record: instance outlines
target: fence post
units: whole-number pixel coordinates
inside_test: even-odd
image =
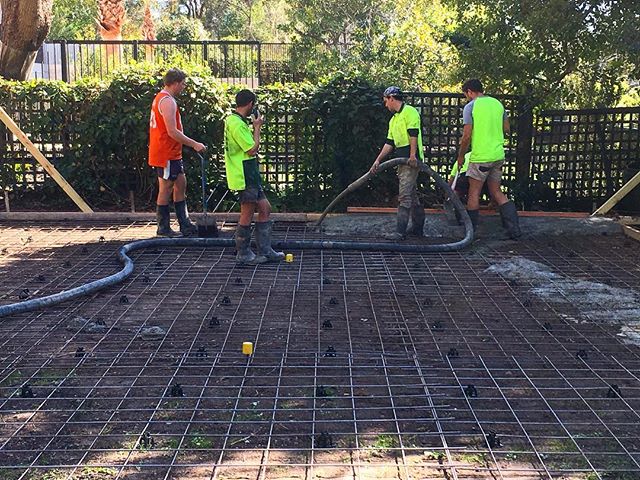
[[[134,40],[133,43],[133,60],[137,62],[138,60],[139,51],[138,50],[139,45],[137,40]]]
[[[257,45],[257,71],[258,85],[262,85],[262,61],[261,48],[262,44],[260,41]]]
[[[69,82],[68,64],[67,53],[67,44],[66,40],[62,40],[60,46],[61,44],[61,74],[63,82]]]
[[[533,130],[533,112],[531,106],[528,101],[527,97],[521,99],[518,105],[517,132],[516,163],[516,169],[515,176],[516,182],[524,185],[528,185],[531,173],[531,165]]]
[[[204,40],[206,41],[203,41],[203,62],[206,64],[204,65],[208,65],[208,41]]]

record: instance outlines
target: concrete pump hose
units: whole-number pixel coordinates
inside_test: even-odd
[[[123,267],[119,272],[74,288],[48,296],[0,306],[0,317],[14,315],[48,307],[83,296],[89,295],[122,282],[133,273],[134,263],[128,254],[139,249],[158,247],[232,247],[236,245],[232,238],[155,238],[127,243],[118,250],[118,258]],[[310,240],[274,242],[275,246],[284,249],[327,249],[421,253],[457,251],[467,246],[473,241],[473,230],[470,219],[460,201],[445,181],[426,165],[419,163],[420,169],[428,173],[445,192],[450,195],[454,206],[459,212],[465,228],[465,237],[455,242],[444,244],[407,244],[401,243]],[[320,224],[326,214],[339,199],[364,184],[371,174],[367,173],[354,182],[337,197],[325,211],[318,224]],[[396,158],[380,164],[379,171],[384,170],[400,164],[407,163],[407,158]]]

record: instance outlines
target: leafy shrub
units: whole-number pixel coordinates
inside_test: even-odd
[[[61,82],[16,82],[0,81],[0,101],[12,111],[21,128],[49,153],[58,169],[92,206],[99,209],[128,209],[129,190],[136,192],[136,203],[139,208],[152,208],[155,201],[156,178],[147,163],[149,108],[169,64],[133,64],[119,70],[107,81],[84,81],[69,85]],[[384,142],[389,115],[382,105],[380,87],[359,79],[339,74],[316,85],[304,83],[266,86],[257,90],[261,110],[266,118],[261,151],[270,198],[276,209],[291,211],[320,211],[344,188],[368,169]],[[222,152],[223,118],[231,110],[234,93],[241,87],[224,85],[211,77],[204,66],[185,65],[189,77],[186,89],[178,99],[186,134],[208,145],[210,161],[207,177],[210,186],[220,186],[214,201],[226,190]],[[397,193],[397,182],[392,174],[382,174],[348,200],[350,204],[381,205],[389,204]],[[43,185],[15,189],[17,196],[39,208],[64,208],[73,206],[63,193],[50,179]],[[14,185],[25,178],[8,145],[0,145],[0,164],[4,163],[3,184]],[[194,156],[187,153],[185,159],[192,209],[198,208],[200,196],[200,164]]]

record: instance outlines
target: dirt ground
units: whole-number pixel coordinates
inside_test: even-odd
[[[294,262],[238,268],[232,248],[151,248],[134,253],[135,271],[122,285],[41,311],[0,319],[0,479],[242,479],[383,478],[406,479],[640,479],[640,387],[639,366],[640,259],[638,243],[624,236],[617,222],[607,219],[522,218],[524,237],[519,241],[504,240],[497,217],[483,217],[479,240],[463,252],[423,253],[293,250]],[[125,242],[152,236],[154,226],[146,222],[106,223],[33,222],[29,225],[6,222],[0,225],[0,305],[54,293],[118,271],[115,252]],[[393,227],[393,215],[350,215],[328,217],[322,233],[300,223],[278,223],[275,230],[276,239],[382,239]],[[442,217],[429,217],[425,226],[432,242],[461,236],[458,227],[449,227]],[[242,355],[241,345],[252,341],[255,354]],[[223,235],[232,235],[232,224],[223,226]]]

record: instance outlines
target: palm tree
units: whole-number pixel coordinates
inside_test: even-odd
[[[122,28],[126,16],[124,0],[98,0],[98,18],[96,19],[101,39],[107,41],[115,41],[122,40]],[[111,58],[114,65],[120,60],[120,45],[111,44],[106,46],[107,60],[108,64]]]
[[[145,1],[144,17],[142,26],[141,30],[143,39],[148,41],[152,41],[157,39],[156,35],[155,24],[151,13],[150,2],[149,0]],[[146,60],[150,62],[153,60],[153,45],[146,45],[145,51],[146,53]]]

